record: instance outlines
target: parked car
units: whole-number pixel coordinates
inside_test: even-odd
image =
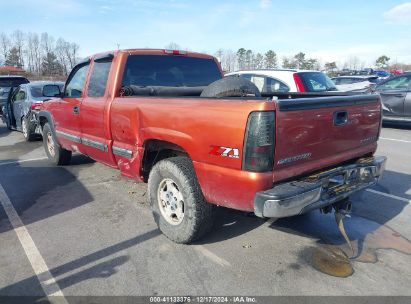
[[[261,70],[239,71],[226,74],[225,77],[231,77],[235,76],[247,79],[254,83],[263,94],[268,94],[278,92],[316,92],[333,91],[337,90],[334,84],[328,76],[321,72],[317,71],[284,69],[263,69]]]
[[[383,117],[384,121],[411,122],[411,73],[404,73],[400,75],[395,76],[380,83],[374,88],[371,91],[371,92],[380,94],[383,105]]]
[[[11,92],[5,106],[4,119],[9,129],[14,129],[22,132],[26,141],[32,141],[37,135],[41,135],[41,130],[38,121],[38,113],[44,101],[56,96],[60,96],[64,83],[62,82],[38,81],[20,85]]]
[[[389,72],[382,70],[378,70],[374,71],[374,73],[377,77],[378,76],[379,81],[387,79],[391,77],[391,74]]]
[[[291,98],[282,99],[261,97],[258,89],[252,82],[240,77],[222,77],[222,72],[217,60],[213,56],[183,51],[138,49],[133,50],[119,50],[93,56],[74,67],[68,78],[62,97],[45,102],[39,114],[45,151],[50,161],[57,165],[68,165],[73,151],[78,151],[110,167],[119,169],[123,175],[148,183],[148,195],[154,219],[161,231],[169,238],[178,243],[189,243],[201,237],[211,229],[215,215],[215,205],[252,212],[261,217],[288,217],[320,208],[329,213],[332,205],[337,210],[348,208],[347,196],[374,184],[384,169],[386,157],[374,157],[380,132],[381,104],[379,95],[330,96],[331,92],[327,92],[319,99],[308,93],[287,93]],[[283,81],[291,89],[305,89],[304,80],[312,87],[325,89],[332,88],[327,78],[321,74],[288,72],[292,80],[299,79],[299,84]],[[293,98],[304,97],[297,102]]]
[[[379,81],[378,76],[373,75],[370,75],[366,76],[340,76],[331,78],[331,79],[335,84],[336,88],[340,91],[358,91],[358,92],[362,91],[364,92],[369,88],[375,85]]]
[[[20,76],[0,76],[0,114],[4,113],[3,112],[3,108],[5,105],[10,91],[13,87],[17,87],[21,84],[29,83],[29,81],[27,78]]]

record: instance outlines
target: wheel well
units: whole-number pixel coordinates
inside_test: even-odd
[[[189,157],[188,153],[184,149],[177,145],[173,143],[165,141],[159,140],[147,140],[144,145],[144,154],[142,162],[142,174],[145,182],[147,182],[149,174],[153,166],[159,161],[168,158],[178,156],[185,156]]]
[[[39,118],[41,129],[43,129],[44,125],[48,122],[47,118],[43,116],[40,116]]]

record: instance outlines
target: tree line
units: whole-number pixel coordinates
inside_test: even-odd
[[[62,37],[57,39],[45,32],[40,34],[28,32],[27,33],[17,30],[10,34],[0,32],[0,65],[12,66],[22,68],[30,74],[38,76],[66,76],[76,64],[78,60],[79,46],[77,43],[65,41]]]
[[[220,60],[223,70],[227,72],[237,70],[267,69],[283,68],[288,69],[302,69],[319,70],[321,69],[321,65],[318,59],[312,58],[308,58],[305,53],[301,52],[289,57],[285,56],[279,59],[277,54],[273,49],[262,53],[251,50],[249,49],[241,48],[236,52],[229,50],[219,49],[214,55]]]

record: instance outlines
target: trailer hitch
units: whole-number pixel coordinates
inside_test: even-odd
[[[349,258],[354,258],[355,252],[351,242],[347,234],[344,226],[343,219],[346,217],[350,217],[352,206],[351,202],[347,199],[345,199],[343,200],[321,209],[322,214],[323,213],[329,213],[333,210],[334,210],[335,220],[337,225],[340,232],[344,238],[351,251],[351,257]]]

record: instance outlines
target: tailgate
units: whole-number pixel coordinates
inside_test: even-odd
[[[279,100],[276,115],[276,142],[274,162],[274,182],[328,167],[366,154],[375,152],[381,120],[381,104],[379,95],[356,95],[352,96],[337,96]]]

